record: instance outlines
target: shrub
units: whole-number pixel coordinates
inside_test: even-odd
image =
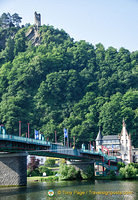
[[[76,173],[76,178],[77,180],[81,180],[82,178],[81,171],[79,169]]]
[[[120,169],[121,168],[125,167],[125,164],[122,162],[118,162],[117,165],[119,171]]]
[[[39,171],[42,175],[45,171],[46,175],[47,176],[53,175],[53,171],[52,170],[48,168],[44,165],[45,166],[41,166],[39,167]]]
[[[110,173],[110,177],[111,179],[115,179],[116,178],[116,174],[115,171],[111,170]]]
[[[55,165],[55,160],[53,159],[47,159],[45,162],[45,166],[50,167],[54,167]]]
[[[34,176],[39,176],[43,175],[39,172],[38,168],[32,171],[30,170],[31,169],[27,170],[27,177]]]
[[[130,163],[127,165],[132,166],[133,166],[133,167],[138,169],[138,163]]]
[[[59,179],[59,177],[57,176],[55,177],[53,177],[54,182],[55,181],[58,181]]]
[[[89,165],[85,171],[81,172],[82,178],[85,179],[93,179],[94,177],[94,167],[91,165]]]
[[[125,177],[128,178],[135,178],[137,173],[137,169],[132,166],[127,165],[125,168],[126,172],[125,173]]]
[[[125,168],[120,168],[119,172],[122,178],[125,178]]]
[[[68,166],[68,172],[67,179],[74,180],[72,179],[76,179],[76,175],[77,171],[76,171],[75,167],[71,166]]]
[[[71,180],[76,179],[77,172],[76,171],[75,167],[66,165],[67,164],[61,164],[59,169],[59,173],[60,173],[62,179],[64,179]]]
[[[137,173],[137,169],[135,168],[133,167],[135,166],[129,165],[128,165],[124,168],[120,168],[119,173],[120,171],[120,175],[123,177],[121,178],[135,178]]]
[[[31,170],[29,168],[27,171],[27,176],[28,178],[31,174]]]
[[[39,172],[38,168],[36,169],[31,172],[31,176],[39,176],[43,175]]]

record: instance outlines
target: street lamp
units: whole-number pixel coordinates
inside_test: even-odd
[[[21,137],[21,121],[19,121],[19,137]]]

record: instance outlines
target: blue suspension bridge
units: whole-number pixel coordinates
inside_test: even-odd
[[[3,134],[1,131],[0,136],[0,185],[25,185],[27,184],[26,173],[27,169],[26,168],[26,159],[27,155],[32,155],[45,156],[52,157],[63,158],[67,160],[73,160],[85,162],[92,162],[96,164],[94,165],[101,166],[102,166],[103,170],[102,172],[97,172],[97,175],[102,175],[106,176],[109,171],[112,170],[117,170],[117,159],[116,157],[105,154],[101,151],[97,152],[93,150],[93,151],[81,149],[75,149],[65,146],[47,141],[38,140],[30,138],[11,135],[6,134],[3,130]],[[13,175],[17,174],[17,178],[13,178],[15,179],[14,181],[10,179],[10,176],[8,179],[8,174],[13,174]]]

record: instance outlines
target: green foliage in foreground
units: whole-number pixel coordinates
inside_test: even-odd
[[[132,166],[138,170],[138,163],[130,163],[127,165]],[[137,171],[137,173],[138,173],[138,172]]]
[[[62,164],[61,166],[60,164],[59,172],[61,176],[61,179],[72,180],[76,179],[77,172],[75,168],[76,167],[65,165],[67,164]]]
[[[118,162],[117,165],[119,171],[120,169],[121,168],[125,167],[125,164],[122,162]]]
[[[82,172],[81,173],[83,179],[94,179],[94,167],[90,165],[87,166],[89,167],[85,168],[87,169]]]
[[[129,165],[125,166],[124,168],[120,168],[119,172],[123,179],[124,178],[135,178],[138,173],[138,170],[135,168],[133,167],[135,166]]]
[[[110,173],[110,179],[112,180],[116,179],[116,175],[115,171],[111,170]]]
[[[91,166],[87,166],[89,167],[85,170],[84,171],[76,170],[74,166],[67,165],[65,164],[61,164],[60,167],[59,171],[60,175],[61,180],[62,179],[69,180],[84,179],[93,179],[94,177],[94,168]]]

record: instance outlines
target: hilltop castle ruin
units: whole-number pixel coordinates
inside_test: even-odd
[[[35,24],[37,27],[41,26],[41,16],[39,12],[38,14],[35,10],[34,16],[34,20]]]

